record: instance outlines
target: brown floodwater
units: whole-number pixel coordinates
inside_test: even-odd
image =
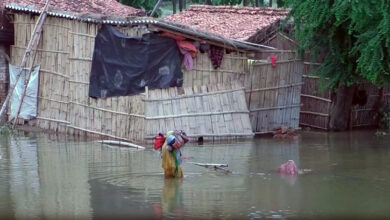
[[[298,140],[278,140],[270,138],[258,138],[248,141],[225,144],[187,144],[183,150],[184,156],[188,157],[182,165],[185,176],[183,180],[164,180],[159,154],[153,151],[151,147],[144,151],[102,145],[92,141],[75,141],[64,137],[20,132],[13,135],[0,135],[0,218],[34,219],[49,218],[79,218],[83,219],[102,218],[122,218],[172,219],[176,218],[185,219],[191,218],[202,219],[248,219],[271,218],[281,219],[298,218],[352,218],[377,218],[390,219],[390,136],[377,137],[374,131],[354,131],[339,133],[302,132]],[[310,173],[293,177],[282,176],[276,172],[279,165],[291,159],[295,161],[300,169],[312,169]],[[188,162],[217,163],[228,163],[231,174],[197,166]]]

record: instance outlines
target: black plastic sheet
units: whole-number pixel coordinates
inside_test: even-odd
[[[89,97],[102,98],[117,96],[123,96],[136,94],[144,92],[147,85],[149,89],[166,88],[176,86],[181,86],[183,81],[183,74],[181,70],[181,54],[174,39],[159,36],[153,33],[144,34],[142,38],[129,37],[119,31],[113,27],[108,25],[103,25],[96,37],[90,78]]]

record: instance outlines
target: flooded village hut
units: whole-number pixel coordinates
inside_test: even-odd
[[[2,0],[0,3],[0,104],[2,104],[8,92],[9,81],[8,66],[9,59],[11,55],[11,45],[17,46],[26,46],[29,39],[23,39],[27,41],[22,44],[18,43],[14,43],[14,38],[18,38],[18,34],[26,35],[28,30],[32,31],[35,24],[33,18],[27,22],[20,25],[12,23],[13,15],[6,8],[6,6],[12,7],[14,6],[25,7],[24,12],[37,14],[39,10],[43,8],[46,1],[34,0]],[[115,0],[97,1],[75,1],[77,0],[61,1],[53,0],[51,14],[54,15],[58,11],[70,11],[76,13],[80,13],[80,17],[85,16],[91,13],[99,14],[102,16],[110,16],[114,15],[119,16],[142,16],[146,14],[143,11],[122,5]],[[71,17],[70,13],[65,13],[62,17]],[[14,32],[14,27],[20,28]],[[14,46],[13,50],[17,50]]]
[[[191,8],[181,13],[166,17],[164,21],[185,25],[194,29],[200,30],[218,35],[236,41],[244,41],[250,44],[261,44],[271,46],[269,47],[263,47],[261,51],[256,51],[249,59],[244,56],[244,62],[248,62],[248,68],[245,72],[245,76],[241,77],[245,87],[246,98],[253,130],[257,134],[268,133],[282,126],[290,127],[296,129],[299,125],[300,97],[300,92],[302,83],[301,78],[303,68],[303,64],[294,49],[296,46],[294,42],[279,31],[279,27],[283,19],[285,19],[289,11],[284,9],[268,8],[235,7],[229,6],[210,6],[200,5],[198,6],[191,6]],[[198,75],[192,77],[198,79],[196,84],[204,85],[214,83],[207,77],[203,77]],[[221,74],[225,75],[231,71],[232,66],[226,66],[227,69],[221,68],[215,71],[215,75]],[[189,75],[194,75],[198,72],[190,72]],[[202,68],[195,65],[195,69]]]
[[[37,113],[33,120],[17,121],[37,127],[75,135],[91,135],[108,137],[123,140],[141,142],[149,140],[159,133],[174,129],[184,129],[192,139],[201,138],[215,140],[248,137],[253,137],[252,125],[269,124],[263,128],[267,132],[283,124],[288,125],[295,113],[285,110],[294,108],[292,103],[299,103],[299,96],[292,97],[300,82],[298,60],[256,60],[248,62],[248,56],[256,52],[279,53],[271,48],[265,49],[256,44],[224,37],[175,23],[140,16],[141,11],[127,7],[110,12],[110,6],[100,7],[101,11],[77,11],[78,5],[68,1],[55,1],[55,5],[63,8],[51,9],[46,19],[34,63],[40,67]],[[103,45],[95,42],[111,42],[115,48],[132,46],[135,38],[140,42],[172,42],[176,43],[165,51],[180,51],[180,70],[172,75],[172,69],[177,70],[177,58],[160,61],[168,63],[169,69],[165,66],[160,67],[134,85],[135,91],[120,91],[122,83],[132,83],[120,69],[129,65],[138,66],[141,72],[150,66],[151,59],[147,57],[131,57],[138,55],[124,53],[122,57],[108,49],[111,45]],[[8,4],[6,10],[14,30],[14,42],[10,50],[11,64],[18,65],[24,54],[42,5],[35,5],[26,1],[28,5]],[[183,47],[181,40],[190,42],[197,50],[196,54],[188,53],[185,42]],[[107,60],[118,61],[119,66],[105,69],[103,65]],[[267,112],[263,119],[252,122],[256,112]],[[126,65],[119,63],[127,57],[135,58]],[[265,70],[260,73],[252,73],[258,66]],[[134,47],[132,51],[142,50],[148,47]],[[86,3],[86,5],[99,6],[101,0],[97,3]],[[170,78],[171,81],[158,80],[163,76]],[[116,40],[104,41],[106,35]],[[135,14],[115,14],[128,11]],[[161,44],[156,43],[156,48],[161,49]],[[150,63],[140,65],[145,59]],[[151,79],[158,79],[149,84]],[[209,54],[214,54],[212,59]]]

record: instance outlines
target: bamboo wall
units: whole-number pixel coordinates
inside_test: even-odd
[[[319,78],[314,76],[310,76],[308,75],[312,70],[318,66],[318,64],[310,63],[305,63],[304,66],[303,84],[301,94],[301,101],[302,105],[300,115],[300,124],[303,126],[307,126],[323,130],[328,130],[329,116],[330,111],[332,102],[331,99],[331,94],[330,90],[322,91],[318,83]]]
[[[184,70],[184,78],[183,87],[190,87],[206,85],[228,84],[240,82],[240,83],[244,84],[245,78],[248,73],[248,59],[244,53],[236,52],[232,52],[228,54],[225,52],[220,68],[214,69],[210,58],[209,57],[208,53],[199,53],[194,61],[194,67],[192,71]]]
[[[37,120],[28,121],[30,125],[61,132],[78,135],[101,135],[130,141],[143,139],[144,111],[141,99],[142,95],[101,99],[92,99],[88,97],[89,79],[95,37],[97,33],[98,25],[53,17],[48,17],[45,23],[42,37],[38,49],[35,64],[40,64],[42,73],[40,79],[38,114]],[[11,49],[11,59],[14,65],[20,64],[37,18],[22,14],[15,14],[13,23],[15,27],[15,44]],[[133,35],[141,34],[143,30],[135,29],[127,29],[128,34]]]
[[[307,75],[320,64],[305,62],[305,66],[301,98],[302,102],[302,108],[300,114],[300,123],[302,126],[306,126],[323,130],[329,130],[329,121],[332,103],[330,90],[322,91],[320,90],[319,81],[319,77]],[[363,89],[368,93],[367,102],[364,106],[354,105],[351,114],[351,120],[350,124],[351,128],[374,126],[377,126],[377,113],[374,106],[379,97],[385,105],[389,105],[390,95],[390,86],[384,87],[383,90],[383,94],[380,98],[380,90],[369,83],[359,85],[359,89]]]
[[[390,87],[388,86],[383,88],[383,94],[380,96],[381,90],[371,84],[367,83],[359,86],[359,89],[364,89],[367,93],[368,97],[367,98],[367,102],[364,106],[354,105],[351,115],[351,127],[353,128],[360,127],[364,127],[377,126],[379,122],[377,116],[377,109],[375,109],[376,102],[383,102],[384,104],[388,104],[389,96],[390,96],[389,91]]]
[[[230,139],[253,136],[251,125],[249,119],[249,113],[246,104],[244,88],[238,85],[233,87],[220,84],[212,86],[200,86],[179,88],[173,88],[161,90],[153,90],[148,92],[148,97],[144,100],[145,104],[146,134],[147,138],[152,138],[160,132],[165,132],[170,130],[181,129],[187,132],[190,137],[194,139],[200,137],[211,140]]]
[[[256,57],[268,59],[256,60],[250,61],[250,73],[246,82],[246,89],[248,107],[250,112],[250,118],[253,130],[256,134],[269,133],[282,126],[286,126],[292,128],[297,129],[299,124],[300,98],[300,94],[302,82],[302,77],[303,67],[302,62],[297,57],[296,53],[291,51],[265,51]],[[270,56],[277,56],[277,60],[276,67],[272,67],[270,60]]]

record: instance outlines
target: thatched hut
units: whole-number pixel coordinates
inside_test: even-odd
[[[299,95],[294,93],[300,89],[300,62],[289,52],[282,51],[278,56],[290,58],[283,60],[279,59],[274,63],[266,59],[248,62],[248,56],[258,52],[265,54],[272,54],[281,52],[271,48],[266,48],[260,45],[217,35],[192,28],[185,25],[148,18],[132,17],[128,15],[115,14],[126,10],[118,10],[108,15],[110,5],[106,6],[104,11],[91,11],[99,14],[86,13],[71,8],[72,1],[58,1],[56,5],[62,6],[61,10],[50,11],[44,25],[44,29],[34,63],[40,65],[40,72],[37,117],[33,120],[19,122],[46,129],[78,135],[94,135],[139,142],[153,138],[157,133],[179,128],[185,130],[191,138],[227,139],[253,136],[252,127],[264,127],[260,132],[269,132],[281,125],[289,125],[293,121],[290,127],[297,127],[299,104]],[[114,27],[117,35],[135,36],[140,38],[148,32],[160,36],[167,33],[210,48],[215,47],[223,52],[223,58],[216,68],[215,63],[209,58],[209,52],[198,52],[194,60],[191,72],[182,66],[183,77],[181,86],[161,89],[155,89],[144,86],[137,94],[96,98],[91,96],[92,74],[96,74],[93,67],[96,62],[96,40],[102,32],[103,27]],[[15,33],[14,43],[11,47],[11,63],[16,65],[20,63],[39,13],[39,9],[12,4],[6,6]],[[258,112],[265,113],[259,120],[253,120],[254,115],[259,116]],[[119,84],[124,81],[120,73],[116,79]],[[100,5],[103,1],[97,1],[86,5]],[[108,70],[109,75],[116,75],[115,71]],[[115,58],[107,54],[102,54],[108,59]],[[158,73],[166,74],[165,68]],[[118,39],[119,44],[125,42]]]

